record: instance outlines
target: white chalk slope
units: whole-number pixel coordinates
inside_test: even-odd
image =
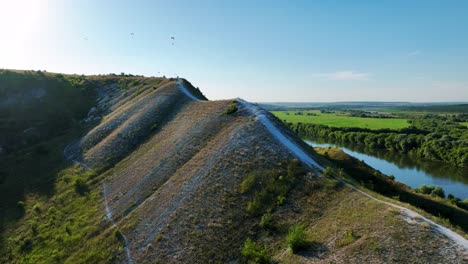
[[[311,168],[315,170],[323,171],[325,169],[320,165],[298,145],[284,134],[269,120],[267,111],[258,106],[241,99],[236,100],[246,109],[252,113],[256,118],[259,121],[265,126],[267,130],[295,156],[302,162]],[[398,209],[413,221],[416,218],[421,221],[427,222],[432,226],[434,230],[444,235],[467,250],[468,250],[468,240],[455,232],[430,220],[416,212],[404,207],[387,202],[376,198],[364,192],[348,182],[338,177],[334,177],[338,180],[344,183],[353,189],[373,200],[383,203]],[[192,99],[198,101],[203,101],[193,96],[177,79],[177,85],[182,92]]]

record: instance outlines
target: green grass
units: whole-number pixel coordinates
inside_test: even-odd
[[[399,129],[408,127],[409,124],[405,118],[371,118],[353,117],[345,114],[337,113],[321,113],[317,110],[309,110],[307,111],[300,111],[304,115],[295,115],[296,111],[273,111],[272,113],[281,120],[294,123],[307,123],[331,126],[332,127],[355,127],[371,129]],[[315,114],[308,117],[307,113]]]
[[[305,229],[303,225],[298,224],[293,226],[289,229],[286,237],[286,241],[288,246],[288,249],[292,251],[293,253],[307,246],[307,237]]]
[[[122,244],[114,234],[114,230],[108,221],[103,221],[102,195],[98,182],[103,176],[90,173],[82,173],[79,168],[71,167],[69,162],[64,159],[63,150],[66,145],[82,135],[89,128],[79,122],[86,116],[94,101],[95,96],[94,85],[117,82],[117,77],[107,76],[90,77],[32,72],[10,71],[0,70],[0,98],[12,98],[16,100],[15,104],[2,104],[0,108],[0,134],[5,138],[7,154],[0,158],[0,263],[94,263],[113,262],[122,249]],[[33,96],[28,96],[35,87],[43,89],[44,95],[39,101]],[[23,131],[29,128],[36,132],[31,136],[24,135]]]
[[[92,263],[100,263],[110,261],[115,261],[122,249],[122,243],[115,234],[110,222],[103,220],[102,197],[99,183],[103,175],[98,175],[91,172],[84,173],[79,167],[71,167],[60,172],[55,182],[56,192],[49,197],[38,195],[27,195],[24,200],[24,216],[16,223],[11,223],[6,232],[7,239],[4,244],[4,248],[0,252],[0,262],[5,263]],[[86,192],[76,188],[77,180],[89,187]]]
[[[277,206],[281,206],[285,203],[287,194],[294,186],[302,175],[303,169],[300,165],[297,160],[293,160],[287,165],[287,169],[284,168],[260,171],[256,171],[246,176],[240,187],[240,191],[243,193],[251,192],[252,197],[247,206],[247,212],[255,216],[260,216],[266,212],[273,210]]]
[[[257,245],[257,243],[253,241],[249,238],[247,238],[241,251],[241,253],[246,263],[270,263],[270,257],[266,248],[260,245]]]
[[[364,163],[350,156],[337,148],[315,148],[316,152],[326,158],[337,166],[343,169],[342,173],[336,173],[336,169],[334,175],[339,174],[350,176],[344,178],[356,184],[378,193],[383,196],[397,200],[411,205],[424,211],[433,216],[441,218],[447,218],[446,223],[465,233],[468,231],[468,226],[465,220],[468,216],[467,211],[452,204],[447,200],[437,195],[444,196],[437,191],[432,195],[423,195],[415,191],[403,184],[392,180],[388,177]],[[431,193],[435,188],[426,188],[420,192]],[[325,157],[325,152],[328,153]]]
[[[458,124],[468,127],[468,122],[461,122]]]

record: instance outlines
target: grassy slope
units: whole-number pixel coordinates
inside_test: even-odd
[[[363,197],[359,194],[346,188],[342,189],[338,186],[332,188],[325,181],[323,190],[314,191],[297,203],[302,205],[300,213],[296,214],[297,220],[306,226],[307,237],[310,246],[306,249],[293,256],[284,251],[284,246],[275,256],[285,263],[303,263],[307,261],[326,263],[371,263],[394,262],[400,261],[418,263],[443,262],[447,260],[443,250],[434,250],[435,247],[443,248],[450,248],[451,243],[439,235],[435,235],[428,226],[421,224],[408,224],[398,211]],[[455,259],[461,259],[461,254],[447,249],[446,254],[454,255]]]
[[[1,263],[100,263],[115,260],[122,248],[122,244],[114,233],[109,221],[103,221],[102,197],[100,187],[101,176],[96,175],[91,172],[83,173],[81,168],[71,167],[60,172],[55,179],[55,193],[49,196],[30,194],[24,199],[25,207],[24,216],[16,222],[8,225],[5,234],[6,241],[0,258]],[[77,192],[75,184],[78,178],[86,183],[88,189],[83,193]]]
[[[102,196],[99,181],[103,176],[82,175],[76,168],[69,167],[70,163],[63,158],[63,150],[66,145],[82,135],[88,126],[78,122],[85,117],[95,100],[96,88],[105,85],[114,85],[123,91],[122,98],[131,97],[139,93],[139,87],[157,85],[160,79],[122,76],[80,76],[18,71],[0,71],[0,90],[4,99],[15,98],[15,104],[3,104],[0,113],[1,118],[8,121],[10,125],[1,128],[2,139],[6,139],[8,154],[0,158],[0,263],[30,262],[39,263],[77,263],[81,262],[96,263],[115,258],[122,249],[122,244],[114,234],[108,222],[103,220]],[[24,141],[23,127],[37,126],[40,133],[32,142],[27,141],[23,144],[10,144]],[[81,177],[88,185],[89,191],[82,195],[76,192],[74,182]],[[41,98],[30,96],[30,91],[39,87],[45,92]]]
[[[0,132],[2,136],[0,144],[10,152],[40,141],[49,139],[59,135],[69,128],[77,125],[77,121],[85,117],[94,102],[95,96],[93,88],[93,82],[83,76],[68,76],[32,71],[20,72],[0,70]]]
[[[353,117],[345,115],[341,115],[333,113],[320,113],[320,111],[313,110],[311,111],[301,111],[305,115],[294,115],[295,111],[277,111],[271,112],[281,120],[285,120],[287,122],[299,123],[300,122],[305,123],[309,123],[325,125],[335,127],[355,127],[373,129],[382,129],[386,128],[393,129],[399,129],[404,128],[409,126],[407,119],[395,118],[369,118]],[[310,112],[318,116],[307,116],[306,114]]]
[[[383,174],[364,163],[348,155],[339,149],[333,148],[316,148],[316,151],[333,162],[335,166],[343,169],[351,179],[366,188],[370,189],[387,197],[410,204],[425,211],[430,214],[440,217],[439,221],[447,222],[464,234],[468,231],[468,226],[465,220],[468,218],[468,212],[465,210],[449,203],[442,198],[419,194],[415,192],[410,188],[403,184],[396,181],[392,180]]]

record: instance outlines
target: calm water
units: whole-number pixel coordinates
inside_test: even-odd
[[[394,175],[397,180],[413,188],[417,187],[422,184],[429,185],[436,185],[443,188],[446,195],[451,194],[462,199],[468,198],[468,168],[461,168],[448,165],[444,163],[417,159],[411,156],[390,151],[384,150],[378,150],[349,145],[339,145],[305,139],[306,143],[314,147],[336,147],[341,149],[346,153],[360,160],[362,160],[369,165],[387,175]]]

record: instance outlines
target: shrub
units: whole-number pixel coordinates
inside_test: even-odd
[[[89,187],[87,183],[83,180],[83,179],[79,178],[75,180],[74,185],[75,190],[79,195],[83,195],[89,192]]]
[[[37,213],[41,213],[41,208],[39,204],[35,204],[32,209]]]
[[[431,191],[430,195],[433,196],[444,198],[445,198],[445,193],[443,189],[441,187],[437,186]]]
[[[266,248],[263,247],[258,245],[253,241],[249,238],[247,238],[241,251],[242,256],[244,257],[247,262],[252,263],[269,263],[270,261],[270,257]]]
[[[468,198],[466,199],[465,199],[457,203],[457,206],[466,210],[468,210]]]
[[[327,177],[331,177],[333,174],[333,169],[330,167],[326,167],[323,172],[323,175]]]
[[[418,186],[418,187],[414,189],[417,193],[426,194],[430,194],[432,189],[428,186],[424,185],[422,185]]]
[[[32,240],[28,238],[29,239],[24,240],[21,245],[20,248],[21,251],[24,252],[28,252],[32,250],[33,245]]]
[[[284,204],[285,202],[285,197],[281,195],[280,194],[277,198],[277,205],[280,206]]]
[[[247,212],[251,214],[251,215],[258,216],[262,214],[268,208],[270,204],[269,200],[271,200],[270,197],[269,193],[262,191],[263,192],[256,193],[253,198],[251,202],[250,200],[247,205]]]
[[[275,207],[284,203],[288,193],[291,189],[298,181],[299,177],[303,176],[304,169],[297,160],[293,160],[280,169],[257,171],[245,178],[241,185],[241,191],[246,192],[252,189],[254,185],[258,185],[253,193],[253,198],[247,203],[247,210],[251,215],[260,216],[266,212],[273,210]]]
[[[337,246],[341,246],[340,247],[348,245],[355,241],[358,237],[356,235],[353,230],[348,230],[341,239],[337,242]]]
[[[233,102],[229,104],[224,113],[227,115],[234,113],[238,110],[236,101],[233,101]]]
[[[338,171],[338,176],[340,177],[344,177],[345,176],[344,171],[344,169],[343,168],[339,168]]]
[[[290,162],[289,163],[287,168],[288,178],[293,178],[299,175],[304,173],[304,169],[301,165],[301,164],[298,159],[294,159]]]
[[[262,215],[260,222],[260,227],[264,228],[265,229],[272,229],[273,227],[273,221],[271,213],[264,213],[266,214]]]
[[[240,187],[240,191],[241,193],[245,193],[249,191],[254,185],[255,184],[256,176],[254,173],[250,173],[252,174],[247,175],[241,183]]]
[[[25,206],[25,203],[23,201],[19,201],[17,204],[17,207],[22,210],[24,210]]]
[[[124,236],[120,229],[117,228],[116,230],[115,228],[114,235],[119,241],[124,241]]]
[[[445,193],[443,189],[441,187],[437,186],[432,186],[420,185],[420,186],[414,189],[417,193],[419,193],[429,195],[436,197],[440,197],[443,198],[445,197]]]
[[[306,234],[305,229],[303,225],[299,224],[300,225],[295,225],[290,228],[287,235],[286,240],[289,251],[290,249],[293,253],[307,246]]]

